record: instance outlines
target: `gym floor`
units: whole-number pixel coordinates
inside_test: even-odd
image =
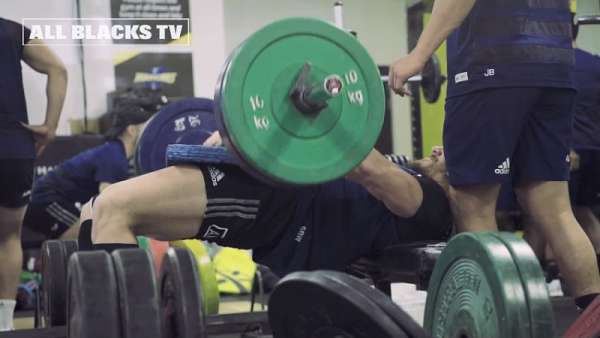
[[[575,307],[570,297],[552,297],[552,303],[556,327],[557,331],[561,336],[566,330],[575,320],[579,314],[578,310]],[[249,311],[250,307],[250,303],[247,296],[226,296],[221,298],[220,309],[220,314],[241,313]],[[15,323],[15,328],[18,330],[34,328],[33,311],[16,312]],[[413,303],[409,306],[422,312],[425,306],[424,297],[420,303]],[[393,299],[396,303],[401,304],[402,300],[397,298]],[[261,305],[256,303],[255,310],[261,310]],[[422,314],[418,315],[422,318]],[[239,336],[231,336],[233,337],[240,337]]]

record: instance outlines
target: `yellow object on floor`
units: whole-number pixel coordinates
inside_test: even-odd
[[[245,294],[250,293],[257,267],[248,251],[230,248],[223,248],[213,257],[213,262],[217,275],[217,281],[219,292],[227,294]]]

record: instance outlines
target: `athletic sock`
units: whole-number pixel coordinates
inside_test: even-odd
[[[112,243],[110,244],[93,244],[91,250],[103,250],[108,252],[109,253],[119,249],[125,249],[138,248],[138,245],[136,244],[113,243]]]
[[[92,229],[92,221],[93,220],[89,219],[82,222],[80,228],[78,239],[78,247],[79,251],[88,251],[93,250],[93,245],[91,237]]]
[[[0,299],[0,331],[9,331],[14,330],[14,325],[13,320],[14,312],[16,304],[16,301],[11,299]]]
[[[582,310],[585,310],[595,299],[599,294],[600,293],[591,293],[593,294],[589,294],[575,298],[575,302],[578,307]]]

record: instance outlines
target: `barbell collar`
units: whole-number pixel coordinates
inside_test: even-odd
[[[422,75],[419,74],[409,78],[407,81],[407,82],[418,83],[422,82],[423,78]],[[389,80],[389,76],[387,75],[384,75],[380,77],[383,82],[388,82]]]
[[[581,16],[576,19],[577,25],[589,25],[600,24],[600,15],[585,15],[587,16]]]
[[[343,82],[340,76],[336,75],[330,75],[323,78],[318,78],[315,82],[310,77],[311,67],[310,63],[305,63],[297,78],[297,79],[290,93],[290,98],[298,110],[305,114],[317,114],[328,106],[327,101],[339,95],[343,88]]]

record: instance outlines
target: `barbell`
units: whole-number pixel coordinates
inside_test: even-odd
[[[303,185],[318,184],[341,177],[358,165],[372,149],[379,136],[385,115],[385,93],[378,67],[358,40],[350,34],[326,22],[310,18],[291,18],[271,23],[250,36],[232,53],[224,66],[215,91],[215,109],[218,126],[225,145],[241,166],[258,178],[275,183]],[[420,78],[423,87],[434,89],[427,91],[428,99],[437,98],[443,81],[437,60],[433,57]]]
[[[136,157],[136,166],[141,174],[165,167],[165,149],[168,144],[201,144],[212,131],[219,130],[228,150],[210,149],[207,154],[224,163],[235,163],[258,178],[271,183],[290,185],[307,185],[323,183],[343,176],[359,164],[370,152],[379,136],[385,116],[385,96],[383,82],[378,68],[364,47],[350,34],[326,22],[310,18],[292,18],[271,23],[253,34],[234,50],[224,65],[215,90],[214,103],[206,99],[191,99],[168,105],[149,122],[141,136]],[[432,89],[424,92],[426,97],[437,97],[444,80],[437,59],[432,57],[420,78],[422,86]],[[185,159],[199,152],[185,153],[174,151]],[[177,156],[171,156],[171,160],[178,162]]]

